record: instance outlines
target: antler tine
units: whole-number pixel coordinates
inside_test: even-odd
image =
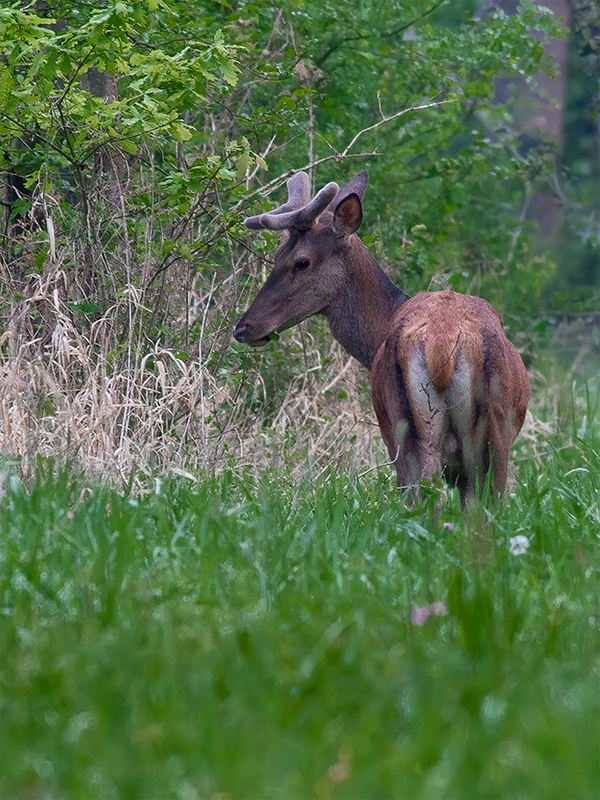
[[[307,173],[298,173],[288,181],[288,188],[290,199],[285,205],[273,211],[245,219],[245,225],[250,229],[261,229],[280,230],[294,228],[298,230],[307,230],[311,228],[315,220],[327,207],[339,190],[338,184],[334,182],[329,183],[319,191],[315,197],[300,208],[285,209],[291,205],[292,191],[294,198],[300,196],[300,180],[297,186],[289,186],[295,177],[302,175],[306,177],[302,179],[308,181]],[[306,192],[306,187],[302,185],[302,193]]]
[[[287,181],[288,199],[286,203],[267,212],[271,215],[277,215],[293,211],[298,210],[310,201],[310,180],[308,175],[305,171],[301,171],[291,176]],[[264,227],[261,221],[264,214],[249,217],[244,221],[247,227],[257,229],[261,229]]]
[[[287,205],[291,206],[288,210],[298,209],[307,204],[310,200],[310,179],[308,174],[304,171],[300,171],[289,178],[287,182],[288,196],[288,201]],[[269,213],[276,213],[274,211]]]
[[[289,212],[297,215],[293,222],[293,227],[303,230],[309,229],[317,218],[327,207],[339,190],[339,185],[335,182],[330,182],[318,192],[312,200],[297,212]]]

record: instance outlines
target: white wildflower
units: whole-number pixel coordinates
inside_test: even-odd
[[[530,545],[530,541],[528,537],[523,535],[518,535],[510,538],[509,543],[510,550],[513,555],[519,555],[527,553]]]

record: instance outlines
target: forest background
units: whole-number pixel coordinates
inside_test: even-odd
[[[600,784],[598,617],[600,456],[598,415],[600,192],[599,7],[595,0],[531,3],[425,0],[240,2],[187,0],[39,0],[29,3],[0,0],[0,653],[0,795],[13,798],[228,800],[235,798],[450,798],[591,800]],[[309,169],[315,188],[369,169],[362,238],[406,293],[447,287],[479,294],[494,303],[527,364],[533,391],[528,418],[512,452],[513,473],[506,496],[461,509],[457,495],[437,477],[413,507],[396,490],[370,406],[368,375],[338,347],[321,319],[308,320],[259,352],[232,342],[232,327],[269,271],[278,236],[245,230],[242,219],[281,202],[290,170]]]
[[[502,312],[508,332],[522,352],[535,382],[555,381],[557,368],[585,375],[597,357],[600,232],[599,11],[593,0],[553,1],[548,4],[428,0],[367,2],[192,2],[176,0],[81,2],[38,0],[34,3],[3,3],[0,14],[0,450],[28,474],[39,455],[72,460],[89,471],[115,477],[203,467],[284,465],[318,474],[333,463],[352,470],[382,457],[363,372],[337,346],[321,321],[310,321],[259,353],[232,342],[231,327],[267,274],[278,238],[272,233],[249,235],[242,218],[280,201],[291,170],[309,169],[315,187],[369,169],[363,239],[406,293],[448,287],[485,296]]]

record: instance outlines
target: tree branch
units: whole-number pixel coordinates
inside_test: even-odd
[[[411,106],[388,116],[384,116],[376,122],[358,131],[343,150],[310,162],[298,169],[290,169],[247,195],[231,208],[236,210],[245,204],[249,200],[258,195],[267,196],[282,185],[287,179],[297,172],[311,170],[324,163],[333,160],[338,162],[346,158],[369,157],[375,157],[380,155],[376,152],[360,153],[353,154],[349,152],[363,135],[399,118],[411,112],[423,110],[455,102],[456,99],[450,98]]]
[[[403,32],[424,19],[440,7],[446,0],[437,0],[431,7],[427,9],[421,14],[401,26],[390,31],[385,31],[380,33],[366,34],[359,34],[342,38],[330,45],[323,55],[318,58],[315,62],[316,66],[320,68],[329,57],[331,55],[347,43],[360,40],[392,38]]]

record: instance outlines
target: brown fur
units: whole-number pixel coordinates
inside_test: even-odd
[[[459,487],[463,501],[482,487],[488,470],[492,469],[493,489],[500,493],[505,489],[510,446],[522,426],[529,397],[527,374],[519,354],[505,335],[499,315],[484,299],[447,292],[421,293],[403,303],[391,319],[389,330],[372,364],[371,379],[373,403],[390,456],[394,460],[400,485],[415,484],[441,468]],[[410,382],[411,365],[420,361],[424,380]],[[452,382],[459,368],[470,378],[452,393]],[[398,387],[399,375],[404,385]]]
[[[449,291],[419,294],[409,299],[386,275],[355,233],[362,220],[361,198],[367,181],[363,172],[340,191],[336,199],[309,230],[292,229],[288,241],[276,252],[274,270],[233,332],[238,340],[257,346],[265,343],[270,333],[283,330],[315,314],[325,315],[335,338],[371,372],[372,401],[400,486],[415,485],[444,469],[447,478],[458,485],[463,502],[482,488],[490,470],[493,489],[500,493],[505,489],[510,448],[523,423],[529,397],[527,374],[518,352],[506,337],[500,316],[486,300]]]

